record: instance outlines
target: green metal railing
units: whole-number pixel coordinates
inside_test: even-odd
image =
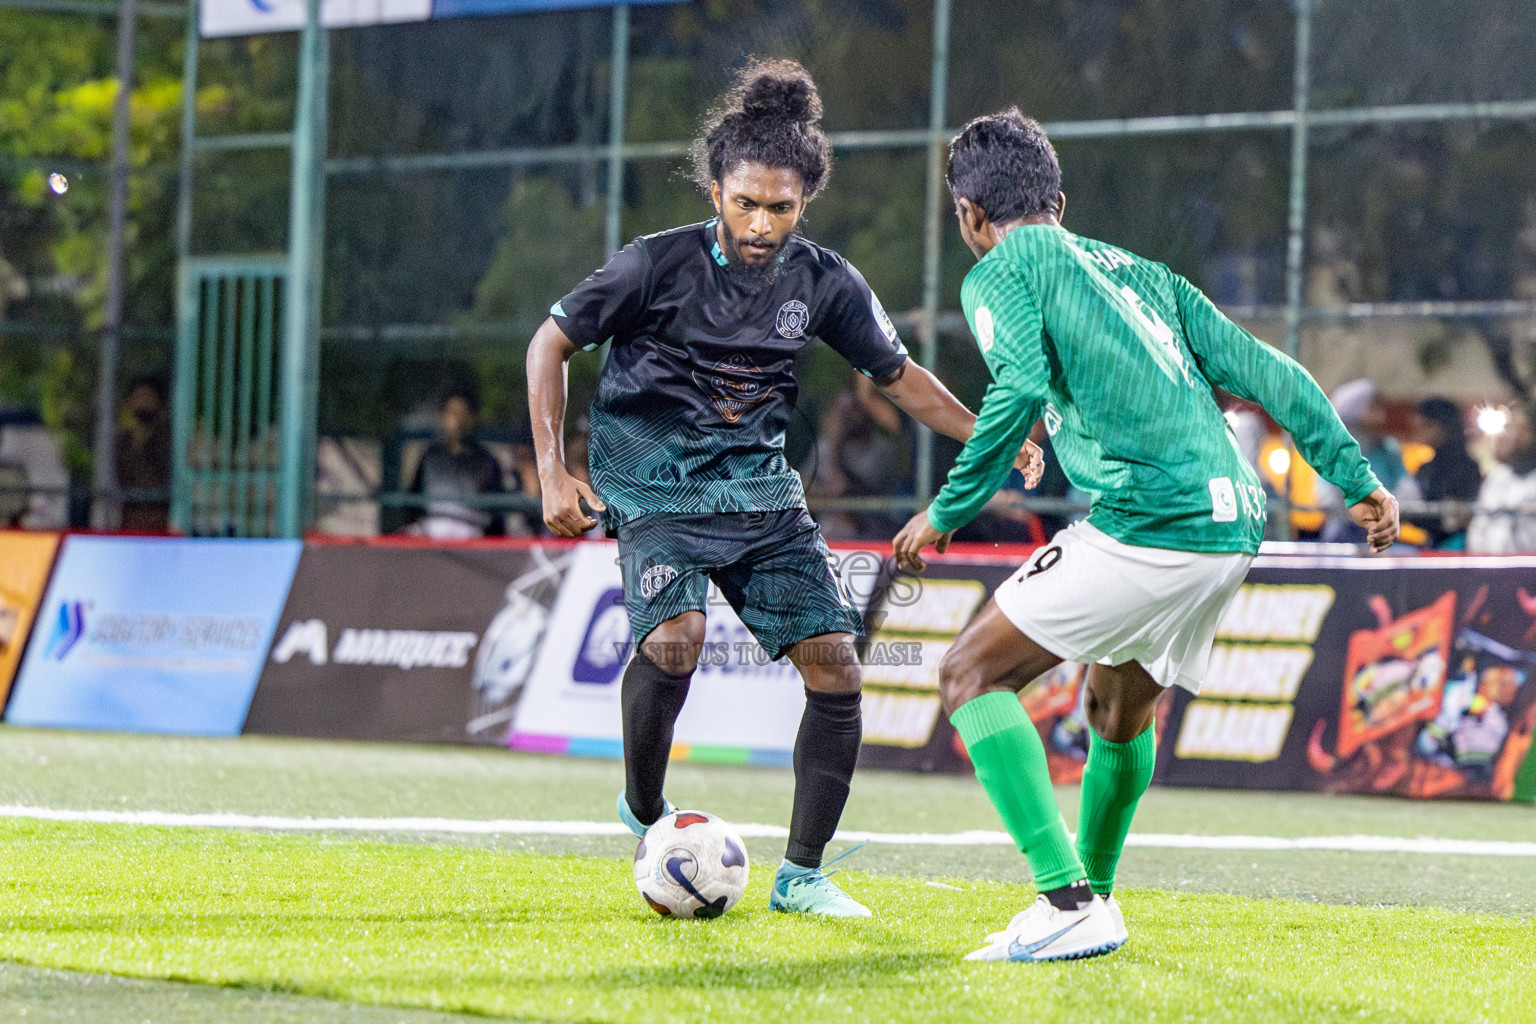
[[[173,419],[172,525],[187,534],[209,536],[274,536],[278,531],[277,499],[280,458],[278,376],[284,345],[283,318],[287,308],[288,258],[280,256],[188,260],[182,271]]]

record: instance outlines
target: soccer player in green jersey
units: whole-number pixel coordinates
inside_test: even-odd
[[[971,520],[1004,481],[1021,441],[1042,417],[1066,475],[1093,498],[1089,518],[1059,533],[995,593],[945,656],[939,673],[943,700],[984,788],[1032,869],[1039,897],[968,959],[1032,961],[1080,958],[1113,951],[1128,937],[1112,895],[1117,864],[1135,808],[1153,773],[1155,702],[1174,684],[1198,693],[1216,628],[1259,547],[1265,522],[1264,493],[1213,399],[1213,386],[1259,403],[1291,432],[1303,457],[1342,492],[1376,552],[1396,539],[1399,510],[1306,370],[1229,321],[1195,287],[1166,267],[1063,229],[1064,200],[1056,154],[1039,125],[1014,110],[972,121],[952,143],[948,176],[962,235],[979,260],[961,288],[965,315],[993,378],[975,428],[940,494],[893,541],[899,564],[921,572],[923,547],[946,548],[951,533]],[[1094,733],[1083,779],[1077,841],[1072,843],[1054,798],[1042,742],[1018,700],[1017,691],[1064,659],[1089,664],[1085,705]]]

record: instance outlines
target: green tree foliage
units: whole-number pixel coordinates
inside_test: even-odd
[[[112,24],[100,19],[47,17],[10,12],[0,23],[0,152],[6,159],[0,163],[0,252],[21,284],[11,289],[5,319],[53,325],[43,336],[0,332],[0,399],[36,408],[48,425],[60,432],[73,470],[89,471],[88,437],[95,389],[93,332],[101,328],[106,280],[105,239],[112,110],[118,87],[112,72],[115,38]],[[174,220],[174,178],[165,174],[165,160],[174,158],[182,83],[163,51],[158,60],[150,54],[167,42],[150,32],[131,103],[129,218],[126,239],[127,300],[125,321],[129,326],[169,324],[172,247],[165,226]],[[124,367],[129,374],[153,369],[165,359],[130,329]]]
[[[81,476],[90,472],[89,438],[95,398],[96,343],[104,312],[107,265],[106,238],[113,109],[118,90],[115,65],[116,23],[108,18],[6,12],[0,20],[0,320],[45,325],[38,331],[0,330],[0,401],[36,408],[46,424],[60,432],[73,470]],[[174,300],[176,197],[183,87],[184,26],[177,20],[140,19],[134,85],[130,106],[129,184],[125,250],[126,285],[122,384],[141,374],[168,377]],[[285,37],[257,37],[204,44],[197,107],[202,132],[284,129],[291,108],[292,44]],[[253,233],[245,228],[262,178],[225,159],[199,161],[199,241],[218,251]],[[286,164],[284,159],[278,207],[286,211]],[[61,192],[49,183],[51,174],[61,174],[68,188]]]

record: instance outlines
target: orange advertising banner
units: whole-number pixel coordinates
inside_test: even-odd
[[[48,579],[60,539],[59,534],[16,531],[0,531],[0,706],[8,695]]]

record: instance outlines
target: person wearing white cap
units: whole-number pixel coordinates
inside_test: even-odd
[[[1386,409],[1375,382],[1365,378],[1358,378],[1340,385],[1330,394],[1330,402],[1352,437],[1357,441],[1371,468],[1384,487],[1401,500],[1416,500],[1422,497],[1416,480],[1406,472],[1398,440],[1386,433]],[[1337,542],[1361,542],[1365,534],[1352,520],[1345,509],[1342,496],[1330,483],[1319,480],[1319,505],[1328,510],[1328,520],[1321,533],[1322,540]]]

